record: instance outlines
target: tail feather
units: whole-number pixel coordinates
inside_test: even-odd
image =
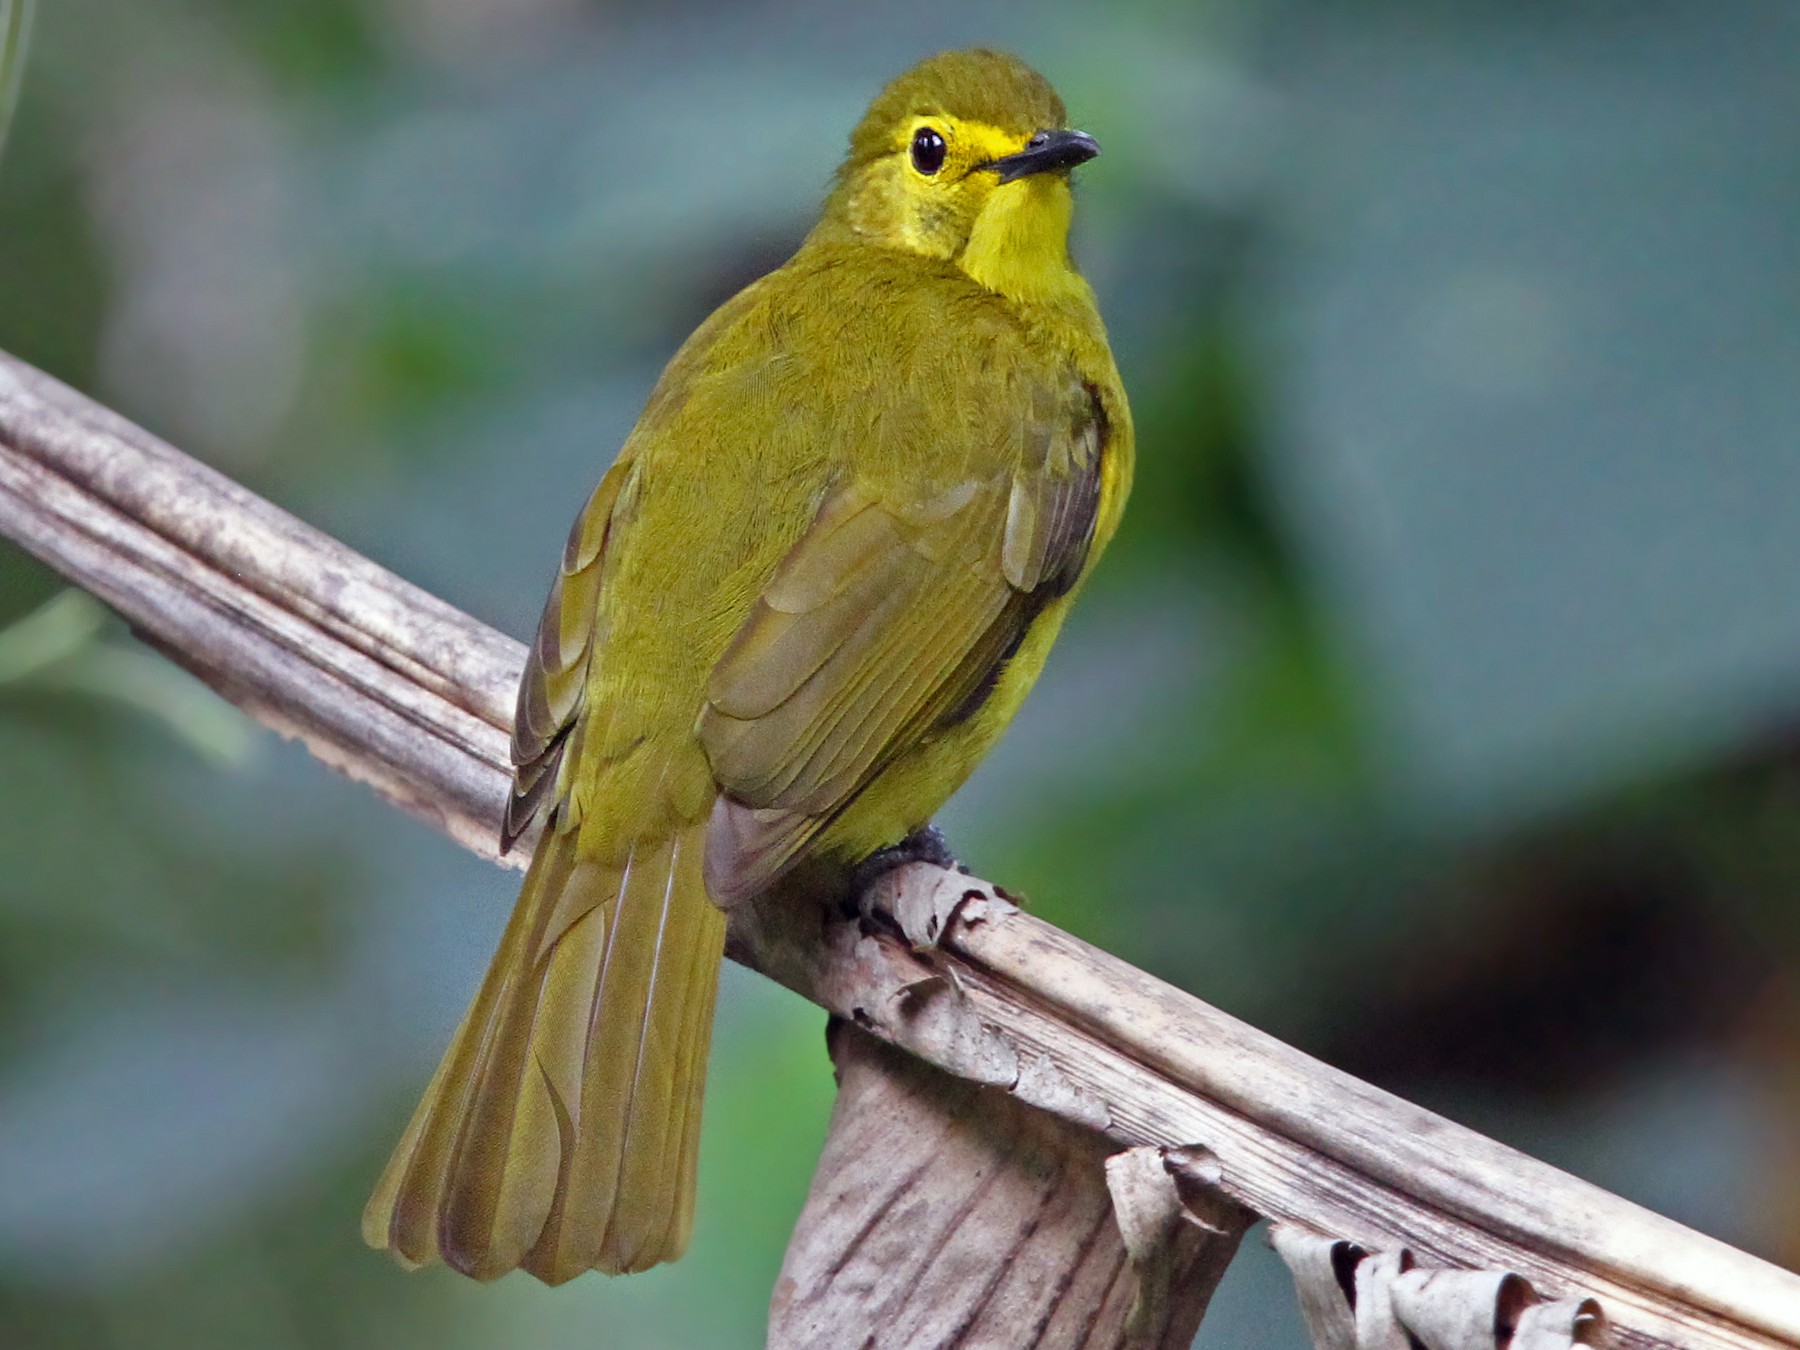
[[[592,1266],[618,1271],[632,1269],[606,1247],[608,1229],[650,1208],[670,1205],[676,1197],[628,1184],[625,1169],[633,1154],[658,1147],[657,1131],[630,1140],[632,1117],[641,1112],[652,1115],[664,1131],[674,1122],[671,1103],[655,1082],[640,1083],[639,1065],[647,1055],[659,1066],[670,1063],[668,1049],[684,1037],[691,1011],[656,999],[659,984],[666,987],[671,970],[684,966],[687,952],[680,939],[698,935],[669,929],[670,913],[691,914],[704,926],[711,906],[701,893],[699,906],[685,902],[694,889],[682,872],[684,835],[649,846],[640,845],[626,860],[588,1028],[582,1079],[572,1107],[585,1128],[565,1167],[568,1196],[580,1198],[579,1206],[564,1205],[553,1231],[547,1224],[533,1258],[533,1271],[554,1284]],[[642,1034],[626,1042],[606,1036],[606,1029],[628,1019],[640,1025]]]
[[[661,945],[676,956],[656,969],[648,992],[651,1030],[640,1043],[632,1079],[632,1108],[627,1118],[618,1182],[620,1195],[666,1197],[679,1193],[678,1176],[691,1102],[688,1079],[705,1068],[692,1062],[692,1049],[679,1035],[685,1016],[709,1016],[717,976],[696,966],[695,949],[703,946],[706,927],[717,923],[716,911],[710,913],[668,902],[663,907]],[[677,1214],[674,1206],[632,1206],[617,1204],[602,1247],[607,1261],[625,1270],[642,1270],[660,1261]],[[679,840],[671,864],[672,884],[703,889],[703,848],[697,838],[685,849]]]
[[[534,928],[546,916],[528,900],[533,894],[559,893],[573,861],[572,851],[540,847],[492,964],[367,1205],[363,1217],[363,1237],[370,1246],[391,1248],[405,1265],[416,1267],[445,1258],[439,1246],[441,1219],[451,1185],[455,1153],[478,1080],[478,1070],[494,1031],[497,1016],[530,946]]]
[[[438,1258],[483,1280],[520,1266],[549,1283],[560,1283],[587,1269],[632,1271],[680,1256],[691,1230],[699,1109],[724,932],[724,916],[708,901],[702,875],[703,823],[637,846],[621,864],[577,860],[572,836],[550,835],[541,844],[494,962],[364,1214],[364,1237],[415,1266]]]
[[[679,1143],[667,1184],[673,1194],[690,1196],[695,1194],[701,1113],[706,1073],[707,1046],[689,1041],[675,1085],[676,1093],[686,1095],[681,1105],[681,1128],[671,1132],[671,1138]],[[694,1016],[712,1025],[718,987],[717,960],[709,969],[697,952],[691,959],[689,995],[694,1005]],[[662,1242],[662,1251],[679,1254],[687,1249],[693,1229],[694,1210],[691,1204],[673,1206]]]

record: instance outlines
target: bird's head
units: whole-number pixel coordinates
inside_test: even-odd
[[[980,284],[1018,299],[1052,299],[1085,286],[1069,261],[1067,240],[1072,211],[1069,170],[1100,152],[1092,136],[1067,128],[1065,106],[1047,80],[1016,58],[986,49],[937,54],[896,79],[877,97],[854,132],[825,213],[826,227],[866,242],[951,261]]]

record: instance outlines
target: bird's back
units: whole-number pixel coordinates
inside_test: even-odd
[[[1031,313],[973,284],[947,263],[887,250],[830,244],[808,249],[722,306],[672,360],[612,471],[623,480],[611,505],[605,573],[597,598],[597,648],[587,696],[591,730],[585,743],[587,829],[626,836],[643,829],[641,804],[705,773],[694,732],[713,671],[789,552],[808,530],[829,492],[853,484],[872,498],[927,515],[1016,472],[1046,420],[1073,423],[1107,402],[1118,381],[1097,325]],[[1109,425],[1114,460],[1128,456],[1129,444]]]

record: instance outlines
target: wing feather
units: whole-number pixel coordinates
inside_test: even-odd
[[[1083,569],[1099,515],[1104,431],[1090,398],[1084,415],[1025,427],[1016,461],[989,479],[967,479],[924,503],[896,503],[856,481],[841,485],[827,498],[714,669],[697,730],[722,793],[707,833],[706,880],[715,901],[727,905],[763,889],[897,755],[977,708],[1045,602],[1066,593]]]
[[[606,474],[574,524],[536,632],[521,681],[511,751],[516,776],[502,831],[502,854],[530,828],[553,811],[566,790],[562,772],[568,742],[583,713],[594,654],[601,642],[597,628],[606,543],[616,506],[632,474],[631,464],[622,459]]]

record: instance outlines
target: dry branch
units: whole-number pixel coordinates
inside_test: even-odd
[[[1376,1250],[1406,1246],[1431,1265],[1519,1271],[1549,1297],[1598,1296],[1626,1345],[1757,1347],[1800,1345],[1800,1277],[1705,1237],[1340,1073],[1040,921],[1011,909],[974,880],[917,867],[875,898],[912,926],[942,929],[940,949],[920,956],[899,936],[851,921],[765,905],[734,924],[732,955],[951,1074],[991,1085],[1127,1145],[1205,1146],[1218,1158],[1226,1194],[1261,1215],[1303,1221]],[[523,649],[22,363],[0,355],[0,530],[120,611],[145,637],[257,717],[490,859],[507,783],[507,727]]]

